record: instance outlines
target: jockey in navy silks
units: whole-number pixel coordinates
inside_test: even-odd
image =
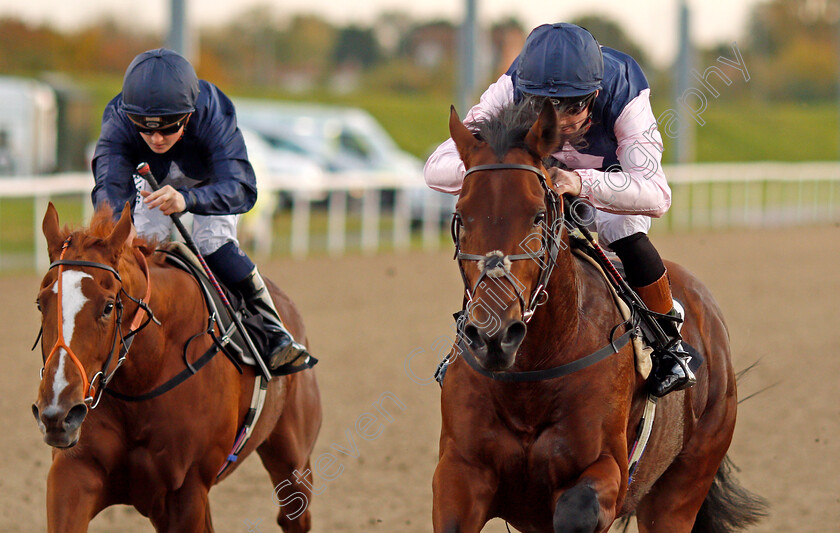
[[[469,111],[464,121],[467,126],[489,116],[512,102],[539,110],[547,97],[558,112],[561,140],[553,157],[569,169],[549,168],[550,177],[558,193],[582,197],[596,208],[595,221],[600,241],[608,245],[623,262],[628,282],[652,311],[681,319],[660,319],[660,324],[671,342],[654,348],[654,367],[649,383],[651,392],[658,396],[692,386],[696,380],[688,365],[688,354],[682,345],[679,330],[683,315],[682,305],[672,299],[669,280],[661,257],[647,236],[652,217],[661,217],[670,208],[671,196],[661,165],[662,141],[650,103],[650,88],[642,69],[632,57],[599,44],[587,30],[573,24],[560,23],[538,26],[528,37],[522,51],[505,73],[483,93],[478,104]],[[428,159],[424,171],[426,182],[432,189],[458,195],[464,179],[465,169],[452,139],[447,139]]]
[[[261,316],[268,343],[265,358],[266,366],[272,370],[306,356],[305,348],[293,340],[283,323],[256,266],[239,247],[236,231],[239,215],[251,209],[257,199],[256,180],[236,118],[233,104],[215,85],[198,79],[191,63],[172,50],[157,49],[138,54],[127,68],[121,93],[110,101],[104,111],[101,131],[92,162],[95,184],[92,194],[94,207],[106,202],[116,209],[128,202],[132,205],[134,222],[139,235],[164,240],[170,236],[172,222],[168,215],[184,212],[193,213],[193,239],[210,268],[222,282],[242,295],[247,307]],[[133,177],[137,164],[147,161],[162,187],[156,192],[145,182],[135,183]]]

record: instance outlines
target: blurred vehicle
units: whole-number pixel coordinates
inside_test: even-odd
[[[234,99],[239,125],[260,135],[270,146],[274,155],[269,155],[268,172],[285,176],[291,186],[323,190],[321,198],[325,198],[330,187],[346,187],[352,197],[360,197],[365,189],[354,189],[353,184],[373,185],[383,191],[383,204],[390,207],[393,203],[393,194],[396,189],[408,190],[410,214],[413,222],[421,221],[429,205],[435,205],[441,219],[448,220],[454,208],[455,198],[433,191],[426,186],[422,176],[422,161],[399,148],[382,126],[366,111],[355,108],[246,99]],[[290,155],[296,155],[319,167],[323,172],[304,171],[305,165],[301,162],[301,172],[287,166],[294,161]],[[270,160],[276,156],[278,164],[273,166]],[[319,199],[317,194],[313,192],[311,199]]]
[[[421,162],[412,155],[402,151],[373,117],[362,109],[259,100],[235,99],[235,105],[239,124],[257,132],[276,150],[297,153],[317,162],[326,172],[369,171],[387,171],[391,173],[409,172],[418,173],[421,169]]]
[[[49,86],[36,80],[4,76],[0,76],[0,176],[41,174],[55,171],[57,160],[58,112],[55,93]]]
[[[242,133],[246,146],[249,160],[255,172],[258,192],[257,201],[251,210],[241,216],[238,230],[240,239],[246,244],[257,247],[261,245],[265,248],[265,243],[269,242],[266,232],[270,232],[271,220],[281,199],[280,195],[268,193],[269,188],[285,187],[290,188],[297,179],[305,179],[313,183],[320,179],[323,174],[321,167],[304,156],[296,153],[274,149],[261,135],[240,124],[239,128]],[[267,255],[269,249],[257,249],[260,254]]]

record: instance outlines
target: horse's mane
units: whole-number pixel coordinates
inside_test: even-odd
[[[480,140],[487,143],[497,157],[501,158],[511,150],[517,148],[522,149],[538,157],[529,146],[525,145],[525,138],[529,130],[536,120],[538,116],[531,106],[510,103],[500,109],[497,114],[480,119],[472,124],[475,136]]]
[[[98,207],[93,215],[89,226],[85,232],[91,236],[104,239],[110,235],[116,224],[113,210],[109,204],[103,203]]]
[[[108,237],[113,231],[117,221],[114,217],[114,209],[107,203],[103,203],[97,208],[92,217],[89,226],[83,232],[92,237],[103,239]],[[147,256],[151,255],[158,245],[156,240],[138,236],[134,240],[132,245],[126,244],[126,248],[137,247]]]

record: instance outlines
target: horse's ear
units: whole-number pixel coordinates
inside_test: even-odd
[[[106,240],[108,247],[116,252],[121,251],[123,247],[126,243],[131,244],[135,234],[133,227],[130,204],[126,202],[119,220],[116,224],[112,232]]]
[[[558,123],[557,114],[552,104],[549,99],[545,99],[542,109],[536,121],[530,129],[525,140],[526,144],[536,151],[543,158],[554,152],[559,141]]]
[[[463,123],[453,105],[450,110],[449,127],[450,135],[454,142],[462,160],[466,165],[469,155],[479,143],[473,134]]]
[[[52,202],[49,202],[42,224],[42,230],[47,242],[48,253],[51,260],[59,255],[61,247],[65,238],[59,227],[59,220],[57,211]]]

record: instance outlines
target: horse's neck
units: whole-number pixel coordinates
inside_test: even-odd
[[[526,344],[533,352],[542,353],[542,359],[555,352],[557,346],[566,346],[577,336],[580,323],[580,294],[579,273],[569,247],[567,246],[559,250],[554,270],[547,284],[548,301],[535,312],[528,328],[529,333],[526,337]]]
[[[171,373],[168,360],[173,358],[163,347],[167,345],[178,344],[181,340],[201,330],[205,315],[196,313],[188,304],[200,297],[194,284],[189,282],[181,271],[156,265],[152,258],[148,259],[149,279],[152,288],[147,305],[161,325],[150,321],[136,336],[130,349],[125,368],[126,373],[131,374],[137,389],[147,389],[163,375]],[[136,261],[132,260],[125,289],[135,299],[145,298],[147,283],[146,275]],[[131,323],[137,313],[138,305],[130,300],[124,299],[125,311],[123,319],[123,334],[127,333]],[[141,324],[148,318],[144,310],[140,310]],[[132,393],[127,390],[121,392]]]

